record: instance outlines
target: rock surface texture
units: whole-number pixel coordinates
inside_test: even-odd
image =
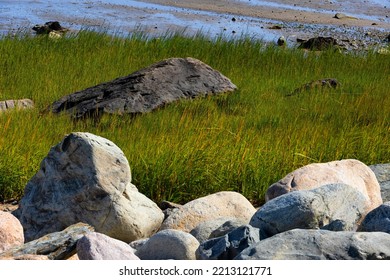
[[[378,181],[373,171],[363,163],[354,159],[345,159],[347,160],[334,161],[326,163],[316,163],[307,165],[290,173],[274,184],[269,187],[266,193],[266,202],[276,197],[289,192],[294,191],[314,189],[327,184],[337,184],[339,183],[349,185],[355,188],[359,191],[366,197],[368,202],[367,207],[367,212],[368,212],[382,204],[380,188]]]
[[[60,231],[69,226],[78,222],[84,222],[94,227],[96,231],[126,242],[150,236],[157,231],[161,224],[164,216],[162,212],[155,203],[139,192],[131,182],[131,174],[128,162],[122,151],[112,142],[104,138],[88,133],[71,133],[64,138],[62,142],[52,148],[46,158],[42,161],[40,169],[27,184],[18,210],[14,212],[21,222],[24,229],[25,239],[30,241],[52,232]]]
[[[247,224],[247,222],[242,220],[229,218],[230,217],[223,217],[213,220],[208,220],[201,223],[189,232],[201,243],[210,239],[223,236],[234,229]]]
[[[380,185],[381,191],[381,195],[384,202],[390,201],[390,163],[385,163],[387,164],[381,164],[371,165],[369,166],[373,171]]]
[[[80,239],[77,243],[77,255],[80,260],[140,260],[134,253],[135,250],[131,248],[131,246],[126,243],[122,241],[111,238],[105,235],[100,233],[93,232],[86,235]]]
[[[273,199],[264,204],[255,214],[249,224],[260,229],[262,240],[276,234],[297,228],[308,229],[319,229],[331,225],[335,222],[339,224],[342,220],[342,226],[336,226],[336,230],[356,230],[359,222],[366,211],[367,199],[358,191],[353,187],[343,184],[332,184],[309,190],[291,192]]]
[[[99,115],[100,113],[119,114],[136,114],[149,112],[155,109],[180,99],[191,99],[201,95],[210,95],[234,91],[236,87],[229,79],[199,60],[192,58],[170,58],[157,63],[136,72],[128,76],[119,78],[66,96],[55,102],[48,109],[55,113],[66,111],[76,118]]]
[[[27,258],[32,259],[35,254],[39,258],[39,256],[45,256],[51,260],[61,260],[66,259],[72,256],[76,253],[76,245],[79,239],[80,239],[85,235],[94,231],[92,227],[83,223],[78,223],[68,227],[64,230],[60,232],[53,232],[42,237],[19,246],[14,247],[0,254],[0,259],[22,259]]]
[[[388,201],[381,205],[377,208],[368,213],[365,218],[362,222],[360,226],[359,231],[368,232],[385,232],[390,234],[390,201]]]
[[[184,260],[195,260],[195,252],[199,246],[197,239],[190,234],[182,231],[176,230],[168,229],[160,231],[151,237],[136,251],[136,255],[143,260],[161,260],[165,259]]]
[[[249,225],[245,225],[237,228],[222,237],[211,239],[207,241],[202,243],[199,247],[196,252],[196,256],[198,260],[232,260],[240,253],[245,249],[261,241],[260,240],[259,229],[253,227]]]
[[[23,230],[22,226],[17,218],[10,213],[6,212],[0,211],[0,253],[9,249],[16,246],[22,245],[24,242],[24,237]]]
[[[241,219],[249,222],[250,219],[256,211],[252,204],[242,195],[236,192],[223,191],[193,200],[187,203],[172,213],[162,224],[161,229],[174,229],[181,230],[185,232],[189,232],[199,225],[202,222],[209,220],[214,220],[223,217],[227,217]]]
[[[313,230],[295,229],[277,235],[257,243],[253,246],[249,247],[241,252],[235,259],[238,260],[390,260],[390,235],[382,232],[335,232],[324,230]]]

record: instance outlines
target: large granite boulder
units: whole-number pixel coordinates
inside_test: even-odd
[[[61,143],[53,147],[41,164],[40,169],[27,184],[18,210],[13,213],[19,218],[24,229],[25,239],[30,241],[49,233],[62,230],[68,226],[81,221],[94,227],[96,231],[126,242],[150,236],[158,230],[163,220],[163,214],[156,204],[138,191],[136,187],[131,184],[131,174],[128,162],[122,151],[112,142],[104,138],[88,133],[71,133],[64,138]]]
[[[125,77],[118,78],[112,81],[106,82],[66,96],[55,102],[48,108],[51,112],[58,113],[64,111],[76,118],[98,115],[102,113],[117,114],[135,114],[148,112],[180,99],[191,99],[198,96],[211,95],[233,91],[237,88],[229,79],[199,60],[192,58],[170,58],[154,64]]]
[[[314,189],[327,184],[344,184],[352,186],[362,193],[367,199],[367,212],[377,207],[382,204],[382,200],[380,191],[380,187],[373,171],[363,163],[354,159],[349,159],[345,160],[335,161],[324,163],[315,163],[304,166],[290,173],[280,180],[269,187],[266,193],[266,202],[276,197],[289,192],[294,191]]]
[[[240,219],[248,222],[256,211],[252,204],[242,195],[240,193],[228,191],[223,191],[190,201],[172,213],[163,223],[160,230],[167,229],[178,229],[186,232],[190,232],[201,223],[210,220],[214,220],[223,217],[228,217],[231,219]]]
[[[22,226],[17,218],[10,213],[2,211],[0,211],[0,253],[9,249],[16,246],[22,245],[24,242],[24,237],[23,230]]]
[[[77,243],[76,249],[77,251],[77,255],[80,260],[139,260],[139,258],[134,254],[135,250],[131,246],[124,242],[116,239],[111,238],[103,234],[95,232],[92,232],[82,237]]]
[[[326,185],[315,189],[296,192],[291,192],[273,199],[264,204],[255,214],[250,221],[250,225],[259,228],[262,240],[269,237],[282,232],[297,228],[308,229],[317,229],[321,228],[332,229],[336,231],[345,230],[356,230],[366,210],[367,199],[358,191],[353,187],[343,184],[334,184],[332,185]]]
[[[390,260],[390,234],[379,232],[336,232],[324,230],[316,230],[294,229],[274,236],[261,241],[243,250],[234,260]]]

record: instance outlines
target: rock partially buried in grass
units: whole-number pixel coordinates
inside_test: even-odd
[[[327,78],[323,79],[312,81],[301,86],[286,96],[291,96],[306,92],[309,92],[313,90],[333,89],[338,89],[341,85],[341,84],[337,79],[333,78]]]
[[[3,112],[14,109],[30,109],[34,108],[34,102],[30,99],[21,99],[17,100],[10,100],[0,101],[0,113]]]
[[[171,58],[159,62],[125,77],[123,77],[65,96],[51,105],[48,110],[54,113],[67,112],[75,118],[80,118],[90,116],[97,116],[102,113],[115,114],[133,114],[146,113],[175,101],[182,99],[191,99],[199,96],[212,95],[234,91],[237,87],[226,77],[206,64],[194,58]]]

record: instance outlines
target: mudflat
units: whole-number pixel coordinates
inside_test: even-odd
[[[162,0],[145,0],[144,2],[198,10],[214,11],[219,13],[237,15],[284,21],[316,24],[364,27],[370,27],[374,26],[390,30],[390,2],[388,7],[385,5],[387,1],[358,1],[354,0],[340,1],[314,1],[308,0],[304,1],[292,0],[281,0],[263,1],[249,0],[245,1],[221,0],[199,0],[195,1],[191,0],[170,1]],[[337,13],[344,13],[346,17],[339,19],[333,16]]]

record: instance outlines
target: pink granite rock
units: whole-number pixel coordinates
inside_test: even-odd
[[[0,253],[9,249],[16,246],[22,245],[24,242],[24,238],[23,229],[18,219],[11,214],[11,213],[0,211]]]
[[[266,194],[266,202],[274,198],[292,191],[308,190],[320,187],[324,185],[331,184],[341,183],[349,185],[355,188],[363,194],[367,199],[367,212],[377,207],[382,204],[382,200],[380,191],[380,187],[375,175],[369,167],[360,161],[353,159],[347,159],[345,160],[335,161],[324,163],[316,163],[307,165],[290,173],[280,180],[269,187]]]

